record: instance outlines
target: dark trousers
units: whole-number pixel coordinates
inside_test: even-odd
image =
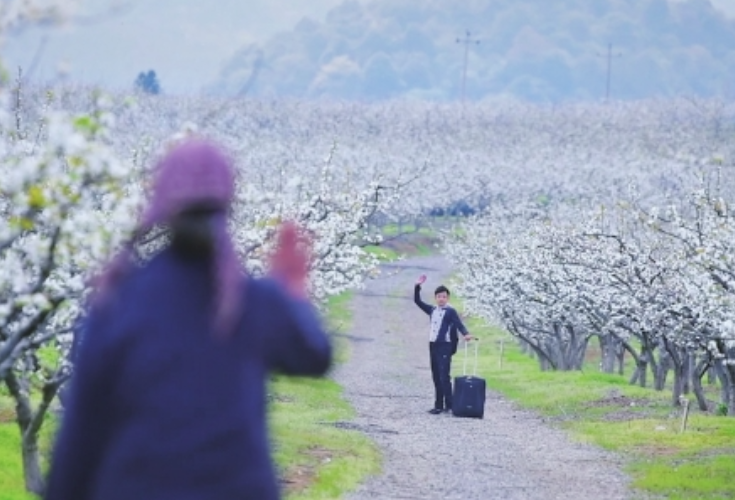
[[[452,343],[430,342],[430,356],[432,376],[435,389],[435,402],[434,407],[438,409],[452,409],[452,387],[450,375],[453,350]]]

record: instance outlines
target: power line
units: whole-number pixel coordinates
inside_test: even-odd
[[[622,57],[622,53],[613,54],[613,47],[612,43],[609,43],[607,53],[604,57],[608,58],[607,59],[606,87],[606,94],[605,98],[606,102],[609,102],[611,86],[612,62],[613,57]]]
[[[461,99],[463,104],[465,100],[466,90],[466,78],[468,62],[468,58],[469,46],[472,44],[476,45],[480,44],[480,40],[472,39],[471,34],[467,29],[466,34],[464,39],[457,38],[455,43],[461,43],[465,44],[464,59],[462,80],[461,91]]]

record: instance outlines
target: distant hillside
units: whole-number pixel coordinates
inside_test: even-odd
[[[536,101],[586,100],[604,98],[606,89],[608,43],[612,43],[611,97],[619,100],[661,96],[686,95],[735,97],[735,22],[714,8],[708,0],[493,0],[375,0],[362,2],[347,0],[329,12],[323,23],[308,18],[261,46],[251,45],[240,49],[223,68],[219,81],[210,88],[214,93],[265,96],[324,97],[369,100],[402,97],[454,100],[460,97],[465,45],[457,42],[468,32],[481,43],[469,45],[465,96],[472,101],[506,95]]]

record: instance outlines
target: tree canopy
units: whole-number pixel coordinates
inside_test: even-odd
[[[236,94],[257,70],[257,78],[248,89],[251,95],[372,100],[403,97],[425,98],[446,101],[460,98],[465,46],[457,41],[468,32],[481,43],[468,46],[466,97],[476,101],[506,96],[535,101],[591,100],[606,97],[608,44],[612,44],[610,95],[616,100],[680,95],[715,96],[735,96],[735,22],[713,7],[709,0],[579,0],[477,0],[459,3],[449,0],[425,0],[419,3],[402,0],[344,0],[321,21],[305,18],[290,31],[278,34],[262,45],[250,44],[238,50],[223,68],[220,77],[210,90],[220,94]]]
[[[157,95],[161,93],[161,87],[156,73],[153,69],[148,71],[139,73],[135,81],[135,86],[136,90],[139,90],[148,94]]]

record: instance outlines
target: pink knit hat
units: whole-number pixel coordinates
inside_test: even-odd
[[[216,211],[214,216],[215,234],[215,251],[213,269],[216,292],[215,328],[220,333],[229,332],[237,319],[241,308],[242,277],[243,272],[227,229],[227,213],[234,198],[235,186],[235,174],[230,160],[217,146],[202,139],[190,139],[171,149],[156,165],[151,199],[143,215],[139,229],[131,240],[97,280],[98,291],[102,296],[113,287],[132,265],[133,247],[138,240],[155,225],[168,223],[186,209],[204,203]]]
[[[183,210],[198,202],[207,202],[224,211],[228,210],[234,196],[234,171],[228,158],[214,145],[199,139],[193,139],[176,146],[163,157],[156,167],[152,198],[140,224],[145,230],[156,224],[165,223]]]

